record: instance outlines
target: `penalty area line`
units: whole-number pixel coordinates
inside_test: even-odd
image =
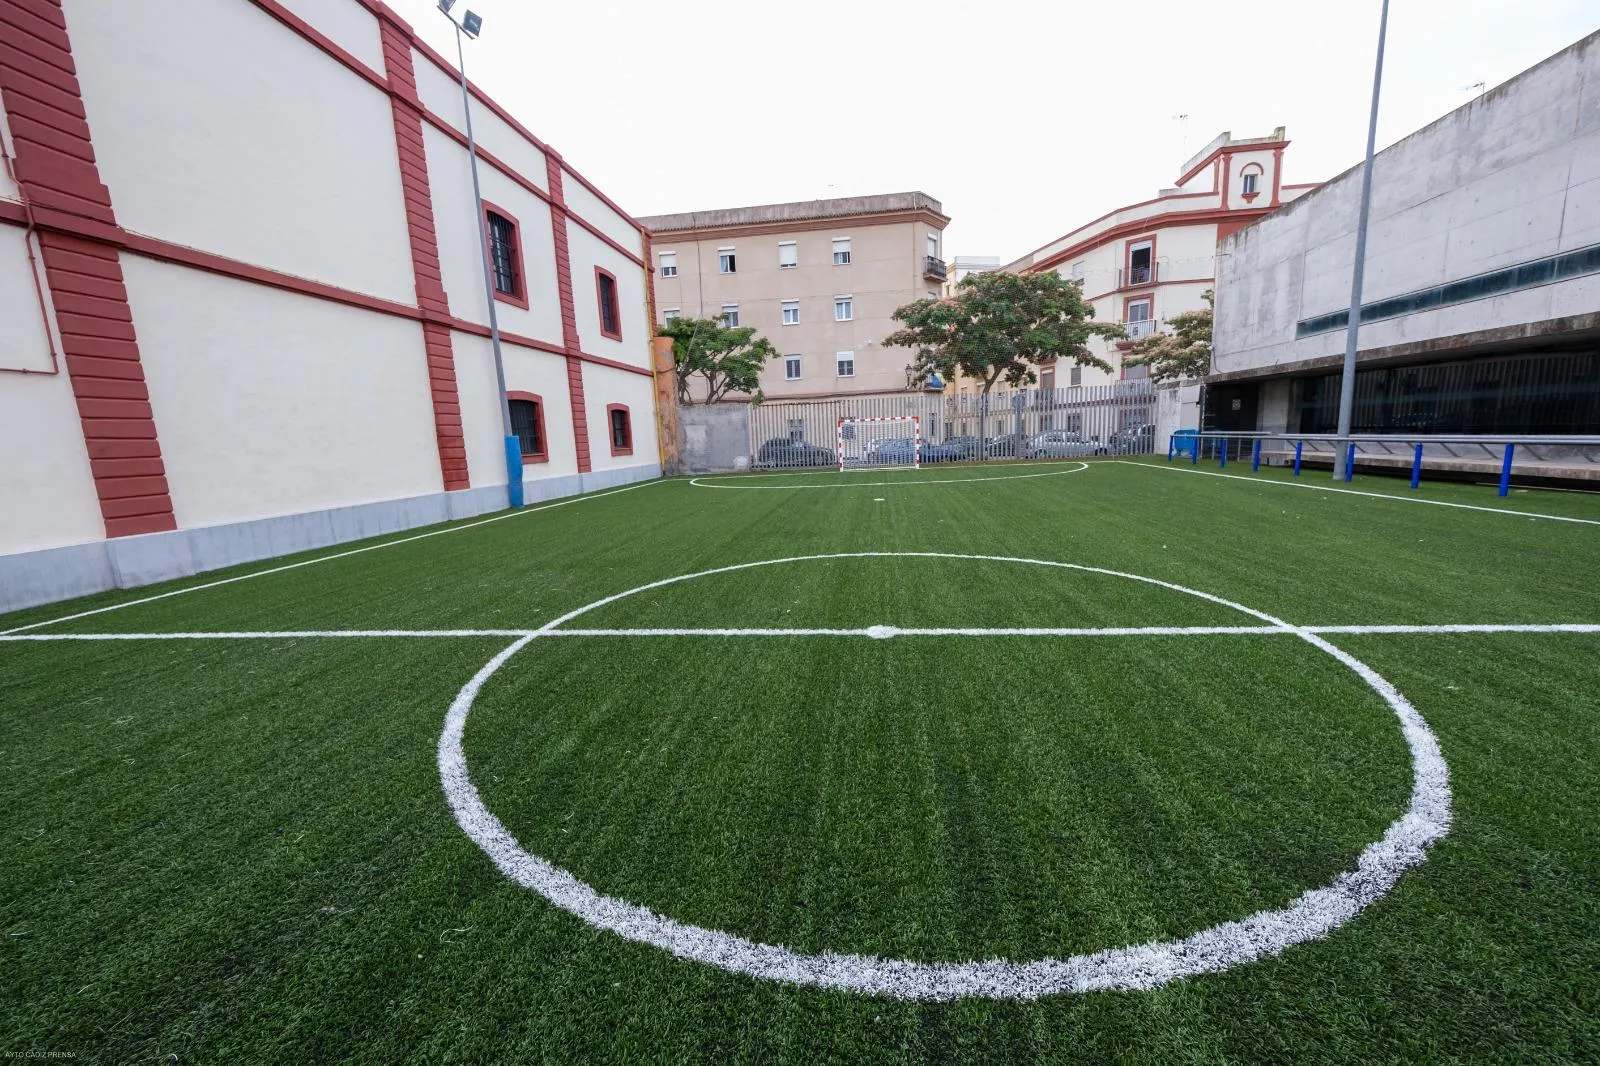
[[[702,628],[462,629],[420,630],[381,629],[118,633],[40,633],[0,634],[0,643],[81,641],[364,639],[403,638],[500,638],[787,637],[837,637],[886,639],[897,637],[1056,637],[1221,636],[1292,634],[1344,635],[1389,634],[1600,633],[1600,624],[1580,623],[1467,623],[1459,624],[1413,624],[1274,626],[1014,627],[939,627],[935,628],[876,626],[861,628],[752,627]]]

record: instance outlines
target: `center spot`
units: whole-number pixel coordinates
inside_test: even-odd
[[[886,625],[875,625],[867,629],[867,635],[873,638],[882,639],[886,639],[895,636],[900,632],[897,627]]]

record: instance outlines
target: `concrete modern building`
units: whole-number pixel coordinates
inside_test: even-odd
[[[1376,155],[1353,429],[1359,433],[1600,433],[1600,34],[1593,34]],[[1209,428],[1335,432],[1361,177],[1359,166],[1223,243],[1216,310],[1214,371],[1207,388]]]
[[[647,239],[640,225],[481,91],[472,104],[488,218],[475,214],[458,73],[379,0],[213,0],[200,4],[142,4],[88,0],[5,0],[0,22],[0,372],[0,609],[164,578],[504,507],[508,496],[500,401],[488,334],[483,253],[486,220],[508,386],[531,500],[658,475],[647,294]]]
[[[917,299],[938,299],[946,276],[941,233],[949,221],[938,202],[920,191],[651,216],[639,220],[652,233],[658,322],[680,314],[699,318],[720,317],[756,329],[776,346],[781,356],[765,367],[760,388],[768,399],[809,399],[906,391],[908,351],[883,347],[882,339],[898,327],[891,317],[895,309]]]

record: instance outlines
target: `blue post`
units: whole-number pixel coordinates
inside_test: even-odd
[[[522,477],[522,458],[519,438],[514,435],[504,438],[508,477],[508,488],[509,508],[518,509],[524,506],[524,487]]]
[[[1410,485],[1411,489],[1415,489],[1419,487],[1422,467],[1423,446],[1420,442],[1414,445],[1414,454]]]
[[[1174,438],[1169,437],[1169,446],[1167,454],[1167,460],[1170,464],[1174,456],[1175,442]]]
[[[1348,446],[1345,465],[1345,475],[1344,480],[1348,482],[1352,481],[1353,477],[1356,447],[1355,443],[1351,442]]]
[[[1508,496],[1515,444],[1506,444],[1499,486],[1498,495],[1503,497]]]
[[[1228,442],[1227,438],[1220,438],[1219,463],[1219,468],[1225,468],[1227,462],[1228,446]]]
[[[1260,463],[1261,447],[1261,442],[1259,438],[1253,442],[1252,469],[1253,472],[1258,472]]]
[[[1301,466],[1303,442],[1297,441],[1295,447],[1295,454],[1293,474],[1296,478],[1301,475]]]
[[[1196,434],[1193,439],[1193,446],[1191,452],[1191,465],[1197,465],[1198,461],[1198,456],[1200,451],[1203,438]]]

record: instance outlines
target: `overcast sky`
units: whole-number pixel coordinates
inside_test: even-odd
[[[1380,0],[1150,0],[1137,4],[1048,0],[811,0],[804,4],[735,0],[586,0],[461,0],[485,18],[484,37],[467,45],[469,76],[631,213],[639,215],[917,189],[936,197],[950,217],[945,254],[1016,257],[1115,207],[1150,198],[1175,179],[1183,160],[1224,129],[1246,138],[1288,127],[1286,182],[1324,181],[1359,161],[1364,145]],[[1491,88],[1600,27],[1598,0],[1392,0],[1379,138],[1381,148],[1471,99],[1480,81]],[[432,45],[454,58],[454,37],[432,0],[389,0]]]

